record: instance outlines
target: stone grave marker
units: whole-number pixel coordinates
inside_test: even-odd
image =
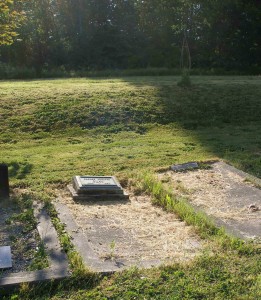
[[[117,179],[113,176],[74,176],[72,181],[72,185],[69,185],[68,187],[73,199],[78,200],[126,200],[130,197],[125,193]]]
[[[11,251],[11,250],[10,246],[4,246],[0,247],[0,269],[5,269],[12,268]]]
[[[195,169],[199,168],[199,166],[197,162],[191,162],[187,163],[174,165],[171,166],[171,170],[174,171],[183,171],[188,170]]]

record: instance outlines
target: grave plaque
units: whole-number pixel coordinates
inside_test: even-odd
[[[4,246],[0,247],[0,269],[5,269],[12,268],[11,251],[11,250],[10,246]]]
[[[86,193],[87,191],[91,192],[96,191],[104,191],[116,193],[122,191],[122,189],[119,183],[115,177],[103,176],[93,176],[95,177],[89,176],[75,176],[73,179],[74,187],[78,193]]]
[[[199,167],[197,162],[191,162],[187,163],[174,165],[171,166],[171,170],[176,171],[183,171],[193,169],[197,169]]]
[[[109,200],[120,199],[127,199],[128,197],[124,192],[120,184],[117,179],[113,176],[74,176],[73,178],[72,185],[69,185],[68,187],[74,199],[82,200],[101,199]]]

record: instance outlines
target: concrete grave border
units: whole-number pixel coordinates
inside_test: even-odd
[[[88,237],[83,234],[79,229],[79,227],[76,223],[69,209],[66,205],[61,203],[58,198],[53,204],[58,214],[60,221],[66,225],[66,230],[73,239],[73,243],[77,251],[81,256],[86,267],[92,271],[104,275],[110,274],[119,271],[135,266],[139,268],[147,268],[156,267],[162,265],[163,263],[160,259],[152,260],[130,261],[121,259],[107,260],[102,260],[93,250],[88,240]]]
[[[244,188],[247,191],[253,191],[256,193],[261,194],[260,190],[261,184],[261,179],[258,178],[252,175],[234,167],[234,166],[230,165],[223,161],[219,161],[215,163],[217,164],[220,169],[221,173],[224,174],[227,172],[230,172],[235,174],[242,178],[244,180],[249,179],[255,185],[253,186],[249,185],[248,187],[247,183]],[[260,240],[260,237],[256,236],[255,238],[253,234],[248,234],[247,232],[251,229],[248,229],[248,225],[244,229],[242,232],[241,227],[236,224],[229,224],[221,219],[222,218],[212,217],[217,226],[225,228],[228,234],[247,241],[255,240],[255,239]]]
[[[189,206],[190,204],[196,212],[202,212],[207,215],[209,219],[213,221],[216,226],[220,228],[224,228],[227,234],[234,237],[239,238],[243,240],[250,241],[256,240],[259,244],[260,236],[255,236],[249,233],[249,226],[247,222],[243,231],[240,226],[235,222],[228,223],[228,222],[223,220],[219,217],[208,214],[203,208],[196,206],[193,202],[189,202]],[[247,179],[251,181],[253,185],[247,185],[246,183],[244,187],[242,184],[242,188],[246,191],[251,191],[260,195],[261,195],[261,179],[260,179],[233,166],[221,160],[210,162],[210,166],[215,165],[217,169],[219,169],[222,175],[226,176],[226,172],[230,172],[238,176],[245,181]],[[227,182],[230,182],[230,178],[226,178]],[[242,203],[242,205],[249,206],[246,204]],[[237,202],[241,200],[239,199]],[[192,170],[187,170],[190,171]],[[260,199],[259,202],[260,204]]]
[[[38,224],[37,227],[40,237],[44,244],[45,250],[48,257],[49,267],[45,269],[36,271],[28,271],[13,273],[10,274],[1,278],[0,279],[0,294],[12,291],[19,287],[23,283],[28,283],[30,284],[53,280],[60,280],[69,277],[69,272],[67,256],[63,251],[61,247],[59,242],[57,233],[54,227],[48,214],[41,204],[34,202],[33,206],[34,214]]]

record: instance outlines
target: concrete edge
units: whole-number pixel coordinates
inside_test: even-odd
[[[193,208],[196,212],[199,212],[205,214],[213,223],[217,228],[224,229],[227,235],[247,241],[252,241],[253,239],[249,237],[246,237],[240,230],[220,219],[214,216],[207,214],[204,210],[190,202],[188,202]],[[238,169],[222,160],[219,160],[211,162],[211,165],[221,166],[223,168],[239,176],[244,180],[248,179],[248,178],[252,180],[253,182],[261,187],[261,179],[258,178],[241,170]],[[254,187],[257,188],[259,187]]]
[[[247,239],[241,232],[241,231],[236,229],[236,228],[231,225],[228,224],[222,220],[206,213],[203,209],[199,207],[188,201],[186,202],[193,208],[196,213],[200,213],[204,214],[207,218],[207,219],[211,221],[215,227],[220,229],[224,229],[226,234],[229,236],[239,238],[245,240],[250,240],[252,239]]]
[[[250,179],[255,184],[259,187],[257,188],[261,187],[261,179],[243,171],[238,169],[231,165],[223,161],[221,161],[217,162],[226,168],[226,169],[239,176],[243,179],[245,180]]]
[[[35,202],[33,205],[34,211],[34,215],[37,221],[37,228],[42,241],[43,241],[50,265],[51,270],[68,270],[68,264],[67,257],[60,245],[57,233],[52,223],[51,219],[46,211],[43,207],[43,205]]]
[[[3,295],[8,295],[6,294],[16,291],[14,290],[18,290],[21,285],[22,284],[27,283],[31,285],[40,283],[44,283],[52,281],[59,281],[64,279],[68,277],[68,273],[66,272],[62,272],[59,270],[51,270],[46,269],[42,270],[27,272],[21,272],[4,277],[0,279],[0,294]]]

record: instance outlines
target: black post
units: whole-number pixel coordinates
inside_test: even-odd
[[[9,198],[9,183],[8,170],[8,166],[5,164],[0,164],[0,198]]]

